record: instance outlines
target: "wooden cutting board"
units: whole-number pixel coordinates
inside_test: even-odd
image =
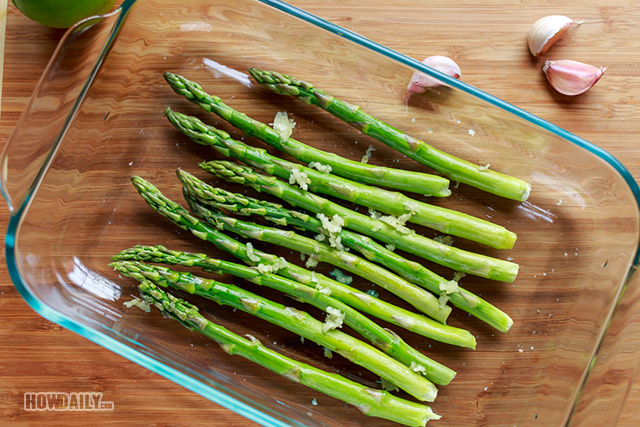
[[[640,20],[640,8],[628,1],[612,1],[606,6],[595,0],[549,2],[533,1],[486,0],[481,3],[459,0],[444,2],[406,0],[400,3],[381,0],[290,0],[293,4],[417,59],[436,54],[450,55],[461,65],[464,80],[587,139],[607,150],[620,159],[636,178],[640,178],[640,151],[637,147],[640,111],[640,44],[637,40],[637,24]],[[40,317],[31,310],[14,289],[5,267],[3,253],[0,274],[0,424],[88,425],[92,423],[113,422],[147,425],[250,425],[248,421]],[[27,20],[9,4],[5,50],[0,145],[6,142],[63,31],[46,28]],[[608,67],[605,77],[586,95],[575,98],[559,96],[549,89],[541,70],[542,62],[530,58],[525,43],[526,31],[535,18],[549,14],[565,14],[586,22],[553,48],[555,57],[577,60]],[[114,401],[115,411],[106,413],[25,412],[23,408],[24,392],[57,390],[102,391],[105,400]],[[640,381],[635,381],[619,424],[623,426],[640,425]],[[421,40],[421,31],[426,21],[425,16],[467,25],[451,25],[451,31],[438,40]],[[0,212],[0,221],[5,229],[9,213],[4,208]]]

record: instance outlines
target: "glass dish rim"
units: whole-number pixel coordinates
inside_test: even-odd
[[[289,426],[289,424],[277,419],[187,375],[97,330],[85,326],[68,316],[49,307],[29,290],[29,286],[22,278],[18,269],[16,255],[16,239],[22,220],[28,209],[30,200],[37,191],[38,185],[32,185],[23,202],[11,214],[5,237],[6,262],[11,279],[21,296],[36,313],[48,320],[66,328],[91,341],[220,405],[264,426],[271,427]],[[402,64],[432,76],[455,88],[467,93],[552,133],[604,160],[623,178],[634,196],[640,213],[640,187],[626,167],[615,157],[607,151],[580,137],[526,111],[464,82],[436,71],[416,60],[349,30],[327,21],[308,12],[279,0],[253,0],[292,16]],[[118,15],[110,36],[64,124],[64,128],[69,126],[109,49],[126,19],[127,13],[138,0],[126,0],[115,10],[101,17]],[[640,261],[640,245],[632,256],[632,262],[621,286],[621,290],[625,289]],[[50,159],[46,159],[35,181],[41,181]],[[595,348],[599,348],[607,333],[606,326]],[[624,293],[619,290],[617,299],[614,303],[617,308]],[[610,313],[606,324],[610,324],[616,311],[615,307]],[[59,136],[52,146],[57,147],[63,139]],[[583,380],[583,386],[589,376],[588,371]],[[572,404],[574,410],[577,403],[577,398]],[[97,17],[91,17],[81,22],[86,22]],[[3,196],[9,201],[8,195],[3,192]],[[55,53],[51,60],[55,62]],[[592,357],[597,357],[597,350]]]

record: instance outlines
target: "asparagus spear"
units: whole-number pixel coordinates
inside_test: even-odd
[[[315,288],[319,286],[329,289],[333,297],[363,312],[426,337],[450,344],[475,349],[476,342],[473,335],[465,330],[441,324],[429,318],[388,303],[351,287],[337,282],[321,274],[317,274],[269,254],[259,251],[253,251],[253,256],[257,257],[259,263],[271,265],[279,264],[276,274]],[[256,264],[248,254],[246,245],[228,236],[197,218],[175,202],[165,196],[152,184],[140,177],[134,176],[131,181],[149,206],[181,228],[189,231],[200,239],[213,243],[218,248],[235,256],[244,262],[252,265]]]
[[[376,374],[402,389],[419,400],[432,402],[437,394],[437,389],[433,383],[413,370],[371,346],[336,329],[327,329],[324,324],[307,313],[275,302],[236,286],[200,277],[188,272],[178,272],[163,266],[151,265],[135,261],[116,261],[109,265],[122,274],[140,281],[148,280],[159,286],[181,290],[209,299],[220,305],[226,305],[245,312],[295,333],[341,355],[350,361]]]
[[[281,95],[293,95],[307,104],[316,105],[366,134],[380,141],[422,164],[442,173],[453,181],[461,182],[499,196],[520,201],[526,201],[531,191],[531,185],[523,180],[497,172],[450,155],[435,148],[422,141],[412,137],[364,112],[358,107],[336,98],[306,82],[280,73],[252,68],[248,71],[258,83]]]
[[[510,282],[514,281],[518,271],[518,264],[466,251],[437,242],[415,233],[405,234],[385,223],[354,211],[315,194],[286,183],[274,177],[258,174],[250,168],[226,161],[212,161],[199,164],[203,169],[227,181],[249,185],[258,191],[262,191],[280,198],[293,206],[318,214],[322,213],[330,218],[338,214],[344,221],[344,227],[386,243],[393,244],[400,249],[455,270],[491,279]]]
[[[332,196],[368,207],[388,214],[408,217],[408,221],[438,230],[445,233],[469,239],[499,249],[512,248],[517,236],[503,227],[475,217],[452,210],[417,201],[406,196],[404,194],[362,184],[330,174],[323,173],[301,165],[289,162],[268,154],[265,150],[256,148],[230,138],[229,134],[205,124],[197,118],[174,112],[167,108],[165,114],[172,124],[196,143],[211,146],[226,156],[230,156],[266,172],[284,179],[295,180],[303,187],[307,185],[310,190]]]
[[[256,199],[210,186],[187,172],[179,170],[178,175],[189,196],[208,206],[248,216],[259,215],[279,225],[290,225],[296,228],[315,233],[326,233],[320,220],[309,215],[287,209],[278,204]],[[435,293],[441,293],[450,286],[450,282],[416,262],[409,260],[377,243],[369,237],[342,228],[339,233],[341,243],[359,252],[371,261],[379,263],[394,271],[407,280],[424,287]],[[505,313],[468,290],[459,287],[448,295],[453,305],[479,318],[502,332],[507,332],[513,323],[512,319]]]
[[[381,350],[407,366],[422,366],[426,377],[437,384],[446,385],[455,377],[456,372],[429,358],[409,345],[393,332],[380,326],[348,305],[320,291],[286,278],[269,273],[263,274],[252,268],[226,261],[209,258],[205,255],[169,250],[162,246],[136,246],[119,253],[112,257],[112,261],[120,261],[131,260],[201,268],[206,271],[210,271],[221,274],[229,274],[239,277],[256,284],[278,290],[298,300],[312,305],[326,312],[329,306],[339,310],[345,314],[344,322],[367,339]]]
[[[280,134],[265,124],[253,119],[223,103],[219,97],[210,95],[204,91],[200,85],[179,75],[166,72],[164,77],[174,91],[200,107],[204,110],[216,114],[241,130],[247,135],[255,137],[305,163],[317,162],[331,167],[331,172],[337,175],[363,183],[391,188],[402,191],[415,192],[428,196],[445,197],[450,195],[449,182],[446,178],[434,175],[391,168],[370,165],[350,160],[332,153],[322,151],[291,138],[283,140]]]
[[[423,313],[442,323],[446,323],[447,318],[451,311],[450,307],[445,305],[441,307],[438,299],[431,293],[410,283],[387,270],[367,260],[345,251],[340,251],[316,240],[297,234],[293,231],[280,229],[240,220],[209,209],[198,202],[187,197],[187,201],[192,211],[218,229],[237,234],[245,238],[271,243],[309,255],[319,262],[325,262],[369,280],[401,298]]]
[[[253,336],[244,338],[217,324],[210,321],[200,314],[197,307],[168,293],[147,280],[143,280],[139,286],[140,291],[144,299],[155,306],[159,311],[191,329],[218,343],[224,351],[230,355],[237,355],[266,368],[283,377],[340,400],[356,407],[366,415],[382,418],[410,426],[424,426],[430,420],[435,420],[441,418],[427,406],[399,398],[385,391],[365,387],[338,374],[327,372],[290,358],[267,348]]]

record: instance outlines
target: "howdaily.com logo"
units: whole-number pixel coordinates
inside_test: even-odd
[[[100,392],[73,392],[69,393],[61,392],[26,392],[24,395],[24,409],[27,411],[114,411],[114,403],[110,401],[102,401],[103,394]]]

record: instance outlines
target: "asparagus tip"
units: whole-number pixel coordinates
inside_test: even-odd
[[[171,85],[178,82],[180,80],[180,76],[176,74],[169,72],[164,72],[163,75],[164,79]]]

